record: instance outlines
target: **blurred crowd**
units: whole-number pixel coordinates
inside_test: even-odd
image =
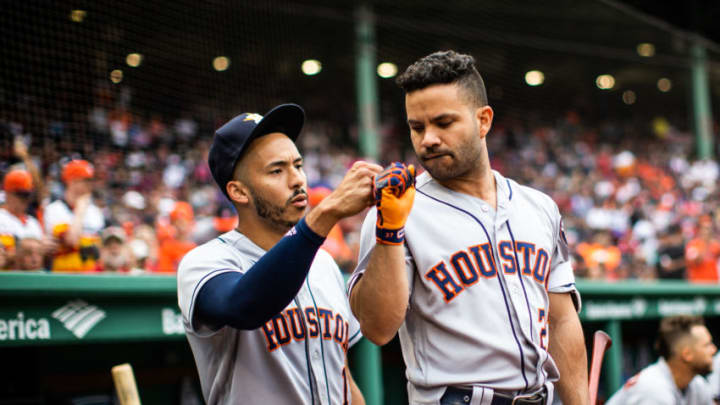
[[[43,135],[28,136],[28,124],[13,118],[0,120],[4,137],[10,139],[0,159],[3,188],[0,198],[0,269],[78,272],[174,272],[185,251],[236,227],[234,208],[214,184],[206,160],[213,129],[225,120],[200,121],[188,114],[168,123],[158,116],[144,118],[122,108],[95,107],[74,126],[61,120],[50,121],[38,131]],[[583,122],[579,115],[571,112],[551,124],[508,119],[496,121],[488,140],[492,167],[505,175],[551,195],[563,214],[564,231],[572,251],[576,276],[595,280],[650,279],[684,279],[694,282],[718,282],[720,211],[716,186],[720,169],[715,160],[694,160],[694,137],[660,118],[644,125],[611,123],[592,125]],[[328,124],[310,121],[299,140],[308,178],[310,205],[315,205],[336,185],[353,162],[360,158],[346,133]],[[364,214],[339,222],[324,245],[345,271],[351,271],[356,259],[359,230]],[[382,126],[382,163],[400,159],[417,165],[404,126]]]

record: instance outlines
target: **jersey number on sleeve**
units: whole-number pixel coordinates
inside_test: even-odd
[[[546,312],[545,308],[538,308],[538,323],[540,327],[539,334],[540,345],[543,349],[547,350],[547,344],[545,343],[547,339],[547,319]]]

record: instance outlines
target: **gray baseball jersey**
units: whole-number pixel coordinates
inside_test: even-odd
[[[237,404],[241,403],[274,404],[350,404],[351,398],[345,367],[347,349],[360,339],[359,325],[352,315],[343,286],[344,282],[339,269],[330,255],[321,249],[317,253],[305,282],[292,303],[260,328],[253,330],[239,330],[228,326],[213,331],[205,325],[192,324],[195,299],[202,286],[212,277],[230,271],[245,272],[266,252],[240,233],[233,230],[192,250],[181,261],[178,271],[178,299],[188,340],[195,358],[205,399],[208,404]]]
[[[625,385],[609,399],[605,405],[714,405],[707,380],[700,376],[695,376],[691,381],[687,389],[683,391],[679,390],[674,381],[670,369],[664,359],[660,358],[657,362],[649,366],[627,381]]]
[[[447,386],[472,386],[492,390],[533,392],[546,385],[552,398],[552,382],[558,378],[558,371],[547,351],[548,292],[577,292],[557,206],[549,197],[538,191],[522,186],[494,172],[497,188],[497,210],[478,198],[446,189],[425,173],[417,177],[414,204],[405,227],[406,266],[410,289],[410,301],[405,320],[399,331],[402,350],[407,369],[409,399],[412,404],[437,404]],[[376,212],[372,210],[368,215],[362,229],[359,264],[349,283],[350,290],[365,270],[375,239]]]
[[[714,355],[713,360],[713,371],[707,376],[707,380],[709,384],[709,386],[713,399],[720,400],[720,351]]]

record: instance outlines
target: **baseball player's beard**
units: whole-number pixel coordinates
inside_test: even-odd
[[[704,364],[700,364],[693,367],[694,369],[693,371],[697,374],[704,376],[711,373],[713,370],[712,363],[708,363]]]
[[[250,192],[257,215],[269,222],[270,226],[280,231],[286,232],[298,222],[301,217],[300,215],[297,219],[286,219],[289,209],[296,210],[296,208],[291,205],[291,200],[297,196],[303,194],[307,197],[307,191],[303,188],[295,190],[293,194],[286,202],[284,206],[276,205],[266,200],[257,194],[254,190],[250,189]]]
[[[448,155],[432,159],[425,159],[427,155],[440,152],[438,151],[429,150],[421,155],[421,164],[430,174],[433,178],[439,181],[450,180],[464,175],[478,168],[480,156],[471,145],[463,145],[455,151],[444,151]]]

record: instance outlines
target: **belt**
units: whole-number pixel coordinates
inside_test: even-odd
[[[542,390],[534,394],[524,394],[516,396],[495,392],[491,401],[491,405],[546,405],[547,397],[547,392],[544,386]],[[448,403],[465,403],[469,404],[472,398],[473,390],[454,387],[448,387],[441,399],[441,404]]]

